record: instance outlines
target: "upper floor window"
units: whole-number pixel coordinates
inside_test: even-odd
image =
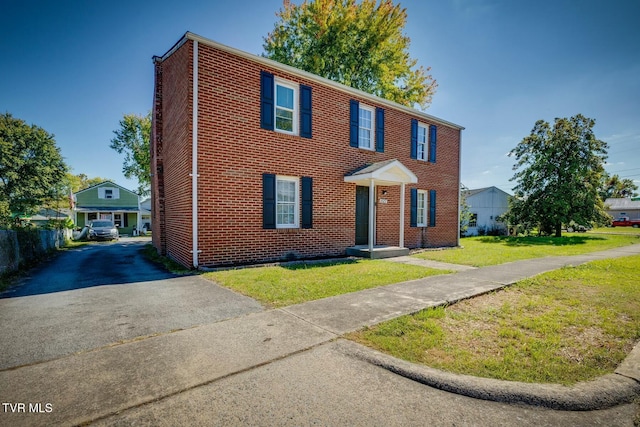
[[[101,199],[119,199],[119,189],[117,188],[100,187],[99,189],[98,187],[98,198]]]
[[[428,139],[427,135],[428,135],[427,127],[421,123],[418,124],[417,145],[417,159],[422,160],[427,160],[428,146]]]
[[[298,135],[305,138],[312,138],[312,87],[287,81],[277,78],[269,72],[261,71],[260,112],[260,128]]]
[[[350,100],[350,126],[349,143],[351,147],[356,147],[380,152],[384,152],[384,133],[385,113],[384,109],[361,105],[359,101],[355,100]]]
[[[375,119],[374,116],[374,109],[370,107],[360,104],[359,109],[358,148],[373,149],[373,140]]]
[[[437,125],[431,125],[428,126],[418,122],[416,119],[411,119],[411,146],[410,157],[413,159],[417,159],[436,163],[437,139]]]
[[[297,132],[297,111],[295,99],[297,101],[297,88],[293,85],[276,79],[275,88],[276,99],[275,100],[275,129],[281,131],[296,134]]]

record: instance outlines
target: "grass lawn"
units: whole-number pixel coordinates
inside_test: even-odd
[[[346,336],[351,339],[406,360],[457,373],[515,381],[568,384],[591,379],[614,371],[640,337],[640,284],[637,279],[640,268],[640,255],[622,258],[598,261],[575,267],[568,267],[520,282],[508,288],[460,302],[445,308],[427,309],[416,314],[396,319]]]
[[[604,233],[625,234],[631,234],[640,235],[640,228],[628,227],[604,227],[600,228],[596,228],[592,229],[589,233]]]
[[[427,251],[414,255],[419,258],[480,267],[520,260],[548,256],[560,256],[575,255],[609,249],[626,245],[640,243],[640,233],[630,233],[622,235],[587,233],[563,233],[563,237],[559,238],[551,237],[534,237],[483,236],[462,238],[460,244],[464,247],[438,251]],[[609,228],[605,230],[613,230]]]
[[[451,272],[378,260],[349,260],[338,262],[299,264],[230,270],[206,273],[203,276],[221,285],[235,290],[272,307],[280,307],[399,282]]]

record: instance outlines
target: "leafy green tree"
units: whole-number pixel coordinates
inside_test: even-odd
[[[46,207],[57,210],[71,208],[71,198],[72,194],[84,189],[105,181],[109,181],[109,179],[98,177],[90,178],[85,174],[81,173],[76,175],[67,172],[64,178],[59,181],[54,189],[54,198],[43,205]]]
[[[602,184],[600,190],[600,196],[604,201],[608,198],[628,198],[637,196],[636,190],[638,190],[638,186],[634,184],[633,180],[629,179],[621,179],[616,173],[612,176],[604,172],[602,179]]]
[[[150,194],[150,144],[151,122],[151,114],[150,112],[145,116],[130,114],[125,115],[119,123],[120,128],[114,132],[115,136],[111,141],[110,147],[121,154],[125,153],[125,158],[123,166],[123,172],[125,177],[130,179],[135,178],[139,181],[137,191],[142,197]]]
[[[285,0],[283,7],[276,15],[279,19],[274,29],[264,40],[263,46],[266,57],[344,84],[401,104],[412,107],[417,104],[424,109],[428,107],[437,86],[436,82],[429,73],[430,68],[416,67],[417,60],[410,58],[408,51],[410,39],[402,33],[406,23],[407,11],[389,0],[351,0],[321,0],[305,1],[299,6]]]
[[[58,197],[57,190],[68,169],[52,135],[40,127],[26,124],[23,120],[14,118],[8,113],[0,115],[0,205],[5,214],[8,211],[14,214],[31,214],[40,206]]]
[[[460,186],[460,216],[459,220],[460,226],[460,238],[465,236],[472,218],[472,213],[469,206],[467,202],[467,195],[469,191],[468,187],[461,183]]]
[[[98,177],[90,178],[85,174],[81,173],[76,175],[71,174],[67,174],[66,180],[68,183],[69,188],[72,193],[74,193],[106,181],[110,181],[110,179]]]
[[[526,137],[510,152],[510,156],[515,156],[516,162],[513,168],[516,172],[511,180],[517,183],[514,189],[514,198],[508,217],[512,224],[537,224],[541,233],[561,236],[562,224],[567,224],[573,221],[578,224],[607,223],[608,217],[598,192],[604,170],[603,165],[607,154],[608,144],[596,138],[593,129],[596,121],[579,114],[570,118],[556,118],[554,126],[542,120],[537,121],[530,135]]]

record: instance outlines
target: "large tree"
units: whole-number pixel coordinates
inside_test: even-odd
[[[626,178],[620,178],[616,173],[612,176],[607,173],[604,173],[602,178],[600,192],[601,200],[605,200],[608,198],[628,198],[637,196],[638,186],[634,184],[633,180]]]
[[[111,141],[110,147],[121,154],[125,153],[125,159],[123,165],[123,172],[125,177],[130,179],[136,178],[138,182],[137,192],[142,196],[147,196],[150,192],[150,143],[151,121],[151,113],[149,112],[146,116],[131,114],[125,115],[119,123],[120,128],[114,132],[115,136]]]
[[[10,113],[0,114],[0,204],[5,213],[10,212],[16,214],[31,214],[40,206],[58,197],[59,184],[63,179],[68,169],[57,146],[53,135],[36,125],[29,125],[21,119],[14,118]]]
[[[437,86],[429,72],[431,68],[416,67],[417,60],[410,58],[408,51],[410,40],[403,32],[407,16],[406,10],[388,0],[325,0],[304,1],[300,6],[285,0],[283,7],[276,15],[279,19],[274,29],[264,40],[264,56],[398,103],[412,107],[417,104],[423,109],[428,107]]]
[[[513,168],[516,172],[512,180],[518,184],[513,188],[515,195],[509,214],[510,221],[522,224],[537,224],[541,232],[547,234],[555,233],[556,238],[561,236],[562,224],[568,224],[572,221],[579,224],[602,223],[608,219],[598,192],[604,170],[603,166],[607,155],[608,144],[596,138],[593,129],[596,121],[579,114],[570,118],[556,118],[553,127],[542,119],[536,123],[530,135],[524,138],[509,154],[517,160]]]

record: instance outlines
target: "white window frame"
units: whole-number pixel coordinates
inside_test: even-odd
[[[298,135],[298,126],[299,118],[298,120],[299,110],[299,89],[297,84],[277,78],[275,78],[274,91],[274,131],[295,135]],[[282,107],[278,106],[278,86],[293,90],[293,108],[289,109],[286,107]],[[292,130],[280,129],[277,124],[278,122],[278,109],[292,112]]]
[[[119,195],[119,190],[118,188],[108,187],[99,187],[98,190],[98,198],[101,199],[115,200],[120,198]],[[111,197],[107,197],[107,191],[111,191]]]
[[[478,214],[476,213],[471,213],[470,215],[468,227],[476,228],[478,225]]]
[[[417,199],[416,222],[417,227],[427,227],[428,197],[428,192],[424,190],[417,190]]]
[[[428,161],[429,134],[429,129],[427,125],[419,122],[418,124],[417,141],[417,160]],[[421,135],[421,131],[425,132]],[[423,136],[423,141],[420,137]]]
[[[286,176],[276,176],[276,224],[276,228],[299,228],[300,214],[300,182],[298,177]],[[294,198],[294,202],[286,202],[278,200],[279,192],[279,186],[281,182],[291,182],[295,184],[294,191],[295,191]],[[294,220],[293,223],[281,223],[279,219],[278,208],[281,205],[293,205]]]
[[[359,104],[358,119],[358,147],[363,149],[372,150],[372,152],[375,148],[375,109],[367,105]],[[370,113],[371,117],[371,128],[369,129],[364,127],[361,118],[361,111],[366,111]],[[368,147],[362,143],[363,137],[363,130],[368,130],[370,135]]]

